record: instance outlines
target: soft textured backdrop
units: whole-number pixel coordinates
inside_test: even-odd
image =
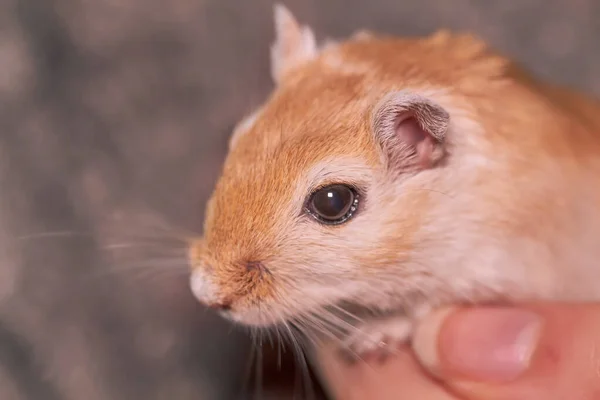
[[[199,307],[188,293],[182,247],[176,239],[188,231],[200,231],[204,205],[224,155],[228,134],[235,121],[263,99],[271,86],[268,68],[268,47],[273,36],[271,0],[1,0],[0,15],[0,400],[225,399],[239,395],[247,352],[246,337]],[[600,94],[600,2],[593,0],[369,0],[289,0],[285,2],[301,20],[314,26],[319,36],[341,37],[361,27],[397,34],[424,34],[441,27],[473,30],[541,75]]]

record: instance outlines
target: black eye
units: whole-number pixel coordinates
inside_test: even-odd
[[[345,185],[338,184],[324,187],[316,191],[312,194],[307,207],[310,214],[321,222],[328,224],[340,224],[350,219],[357,208],[358,204],[358,195],[354,189]]]

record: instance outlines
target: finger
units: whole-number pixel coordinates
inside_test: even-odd
[[[335,347],[321,349],[317,357],[323,379],[332,397],[337,400],[362,400],[366,399],[381,400],[425,399],[430,400],[458,400],[426,374],[415,358],[410,348],[401,348],[398,353],[382,362],[373,360],[360,361],[350,364],[339,356]]]
[[[463,398],[475,400],[556,399],[600,399],[600,305],[531,305],[521,309],[492,307],[441,310],[427,318],[417,329],[413,344],[416,355],[427,369]]]

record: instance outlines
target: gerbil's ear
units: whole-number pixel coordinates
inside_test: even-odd
[[[317,53],[317,46],[315,37],[313,32],[308,26],[300,26],[298,22],[289,10],[283,4],[277,3],[274,6],[275,31],[276,37],[271,49],[271,73],[275,82],[279,83],[286,71],[298,65],[315,57]]]
[[[244,135],[248,131],[249,131],[252,126],[255,122],[261,110],[259,109],[248,115],[247,115],[236,125],[235,125],[232,133],[229,139],[228,146],[229,150],[233,149],[237,143],[238,139]]]
[[[377,139],[386,154],[390,168],[401,172],[432,167],[443,158],[445,152],[444,143],[449,124],[450,117],[447,111],[442,107],[426,97],[409,91],[399,91],[388,94],[376,107],[373,116],[373,129]]]

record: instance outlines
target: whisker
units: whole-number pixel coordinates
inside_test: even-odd
[[[190,274],[186,264],[176,260],[166,260],[159,263],[155,260],[150,260],[145,262],[101,268],[91,271],[85,271],[81,278],[85,282],[91,282],[97,279],[107,278],[113,276],[128,276],[140,279],[156,277],[168,275],[169,276],[181,276]]]
[[[277,328],[276,326],[275,331],[277,336],[276,341],[277,339],[277,365],[278,371],[281,371],[282,363],[282,342],[283,340],[281,336],[281,333],[278,326]]]
[[[297,368],[296,370],[299,375],[300,380],[305,381],[305,393],[308,393],[306,387],[307,385],[310,386],[310,375],[307,376],[307,369],[306,362],[304,358],[304,352],[293,331],[288,321],[282,321],[284,326],[289,334],[289,337],[293,345],[295,360],[296,358]],[[309,382],[306,383],[307,378]],[[304,377],[306,379],[301,379]],[[295,383],[296,388],[297,383]]]
[[[155,248],[157,245],[154,243],[115,243],[113,244],[109,244],[99,247],[100,249],[107,250],[135,249],[151,247]],[[174,248],[172,245],[167,247],[172,250],[176,250],[180,251],[187,248],[185,246],[181,246],[181,248]],[[167,246],[164,243],[163,246]]]
[[[22,235],[16,237],[17,240],[26,241],[38,239],[53,238],[59,238],[63,237],[67,238],[76,237],[88,237],[94,235],[89,232],[80,232],[69,230],[62,230],[60,231],[55,231],[41,232]]]
[[[349,317],[360,323],[364,322],[364,320],[347,310],[334,303],[331,303],[326,306],[331,307]]]
[[[303,313],[298,320],[299,325],[304,329],[300,329],[316,345],[318,345],[318,340],[314,340],[314,338],[310,333],[311,329],[323,334],[349,351],[358,359],[364,361],[359,355],[346,345],[338,335],[347,336],[350,332],[354,332],[366,340],[371,340],[361,329],[327,309],[327,307],[333,306],[332,308],[340,311],[347,311],[335,304],[329,304],[324,307],[320,307],[315,304],[311,311]],[[342,313],[359,321],[363,320],[348,311]],[[388,351],[395,355],[400,353],[398,350],[390,348]],[[319,310],[322,314],[318,313]]]
[[[312,385],[312,380],[310,375],[310,371],[307,359],[304,351],[301,352],[298,358],[303,371],[304,379],[303,378],[304,384],[304,392],[306,395],[306,397],[311,399],[314,398],[314,389]]]
[[[300,325],[299,330],[305,335],[310,335],[309,339],[313,337],[311,331],[311,330],[315,330],[332,339],[339,342],[339,338],[332,332],[324,326],[322,325],[321,321],[317,320],[316,318],[307,316],[303,316],[302,318],[298,318],[295,322],[296,324]],[[318,339],[312,343],[316,345],[320,344]]]
[[[251,344],[246,365],[245,371],[243,375],[243,381],[241,389],[241,393],[239,395],[240,398],[245,399],[248,388],[252,372],[255,361],[256,345],[256,339],[253,333],[252,328],[250,331]]]
[[[263,369],[263,346],[262,341],[259,337],[259,343],[257,347],[256,360],[257,360],[256,364],[255,375],[255,398],[260,399],[262,398],[262,394],[263,376],[262,377]]]

